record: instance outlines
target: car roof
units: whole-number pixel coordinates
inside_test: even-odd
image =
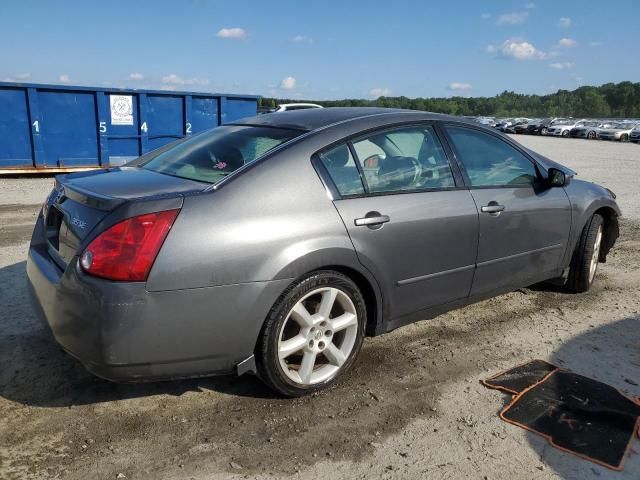
[[[400,109],[369,107],[332,107],[317,109],[308,109],[271,113],[240,120],[230,123],[234,125],[258,126],[287,128],[308,131],[312,131],[343,122],[363,119],[374,116],[389,115],[389,123],[396,121],[404,121],[415,117],[416,120],[446,120],[467,121],[459,117],[454,117],[446,115],[428,112]]]

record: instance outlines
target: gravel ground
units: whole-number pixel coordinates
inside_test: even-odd
[[[640,196],[638,178],[640,145],[535,137],[517,137],[520,142],[577,170],[582,178],[598,182],[616,191],[625,214],[619,243],[599,272],[596,284],[589,294],[573,295],[540,287],[524,289],[368,340],[353,372],[332,390],[308,398],[286,400],[275,397],[253,377],[222,378],[140,385],[116,385],[94,378],[55,345],[35,319],[26,299],[24,269],[28,238],[37,211],[52,184],[52,178],[0,179],[0,478],[14,479],[48,478],[83,479],[148,478],[179,479],[276,478],[315,479],[333,478],[536,479],[640,478],[640,443],[636,439],[624,472],[617,473],[556,450],[539,437],[501,421],[496,413],[509,401],[506,395],[480,386],[479,381],[493,373],[534,358],[542,358],[613,385],[633,395],[640,395],[640,270]]]

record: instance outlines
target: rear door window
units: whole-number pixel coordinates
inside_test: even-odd
[[[338,146],[318,155],[321,161],[341,196],[359,195],[364,194],[364,189],[357,166],[346,143]]]
[[[384,193],[406,191],[415,191],[453,187],[455,183],[451,167],[440,143],[431,126],[414,126],[376,133],[366,138],[354,142],[353,146],[364,174],[367,185],[370,193]]]

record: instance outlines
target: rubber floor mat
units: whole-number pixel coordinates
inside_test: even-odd
[[[500,390],[512,394],[517,394],[529,387],[540,381],[549,374],[559,368],[543,360],[534,360],[500,373],[486,380],[481,381],[487,387]]]
[[[562,369],[556,369],[546,375],[538,382],[521,391],[499,414],[502,419],[545,437],[551,444],[563,450],[615,470],[621,470],[623,462],[639,423],[640,411],[640,404],[609,385]]]

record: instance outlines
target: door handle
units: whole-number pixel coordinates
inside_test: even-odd
[[[505,210],[505,206],[504,205],[500,205],[496,202],[495,201],[491,201],[488,205],[484,206],[481,207],[481,211],[484,213],[488,213],[494,216],[498,216],[501,212]]]
[[[390,216],[386,215],[377,214],[377,211],[376,215],[368,216],[362,217],[364,218],[359,218],[355,219],[355,226],[367,226],[372,227],[379,226],[390,221]]]

